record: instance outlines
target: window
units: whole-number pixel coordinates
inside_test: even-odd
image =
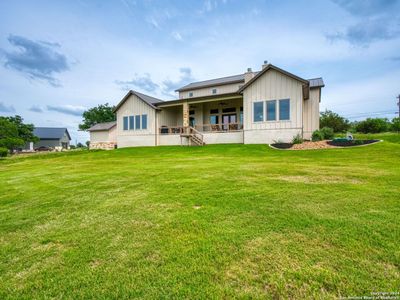
[[[210,117],[210,124],[213,125],[218,124],[219,119],[218,115],[213,115],[211,116]]]
[[[271,100],[273,101],[266,101],[266,105],[267,113],[266,112],[267,121],[275,121],[276,119],[276,100]]]
[[[129,116],[129,130],[133,130],[134,128],[134,116]]]
[[[189,97],[193,97],[193,92],[189,92]]]
[[[236,112],[236,108],[234,107],[230,107],[232,108],[226,108],[222,109],[222,113]]]
[[[135,118],[135,129],[138,130],[140,129],[140,115],[136,115]]]
[[[123,117],[123,130],[128,130],[128,117],[126,116],[127,117]]]
[[[282,120],[289,120],[290,118],[290,99],[282,99],[280,100],[279,101],[279,119]]]
[[[217,109],[211,109],[210,112],[210,114],[218,114],[219,112],[219,110]]]
[[[213,89],[212,90],[212,94],[217,94],[217,89],[215,88]]]
[[[142,116],[142,129],[147,129],[147,115],[145,114],[143,115]]]
[[[264,120],[264,102],[254,102],[253,105],[253,122],[260,122]]]

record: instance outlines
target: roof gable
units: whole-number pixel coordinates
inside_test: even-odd
[[[131,95],[134,95],[146,103],[151,107],[155,109],[160,109],[155,106],[156,103],[164,102],[163,100],[153,97],[143,94],[133,90],[130,90],[118,104],[114,109],[113,112],[115,113],[125,102]]]
[[[253,83],[264,74],[270,70],[274,70],[292,78],[303,83],[308,85],[309,83],[309,81],[284,70],[277,67],[271,64],[269,64],[266,66],[260,71],[250,80],[241,87],[238,91],[238,93],[242,93],[245,89]]]
[[[67,134],[69,140],[71,140],[71,138],[67,128],[62,128],[44,127],[35,127],[33,132],[35,136],[39,137],[41,139],[60,139],[65,135],[63,134]]]

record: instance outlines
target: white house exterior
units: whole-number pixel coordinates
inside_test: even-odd
[[[260,72],[252,72],[250,68],[246,73],[238,75],[192,83],[178,89],[180,99],[168,101],[164,101],[135,91],[129,91],[116,107],[114,111],[116,115],[116,143],[118,147],[173,145],[196,145],[226,143],[264,144],[277,142],[289,142],[298,134],[309,140],[313,131],[319,128],[319,104],[321,100],[321,89],[324,85],[322,78],[306,80],[270,64],[265,63]]]

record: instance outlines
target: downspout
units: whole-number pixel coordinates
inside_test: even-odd
[[[158,146],[158,119],[159,111],[157,110],[155,110],[155,146]]]

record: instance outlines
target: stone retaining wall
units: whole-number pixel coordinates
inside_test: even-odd
[[[96,149],[111,150],[115,149],[116,143],[114,142],[92,142],[94,143],[90,143],[90,149]]]

